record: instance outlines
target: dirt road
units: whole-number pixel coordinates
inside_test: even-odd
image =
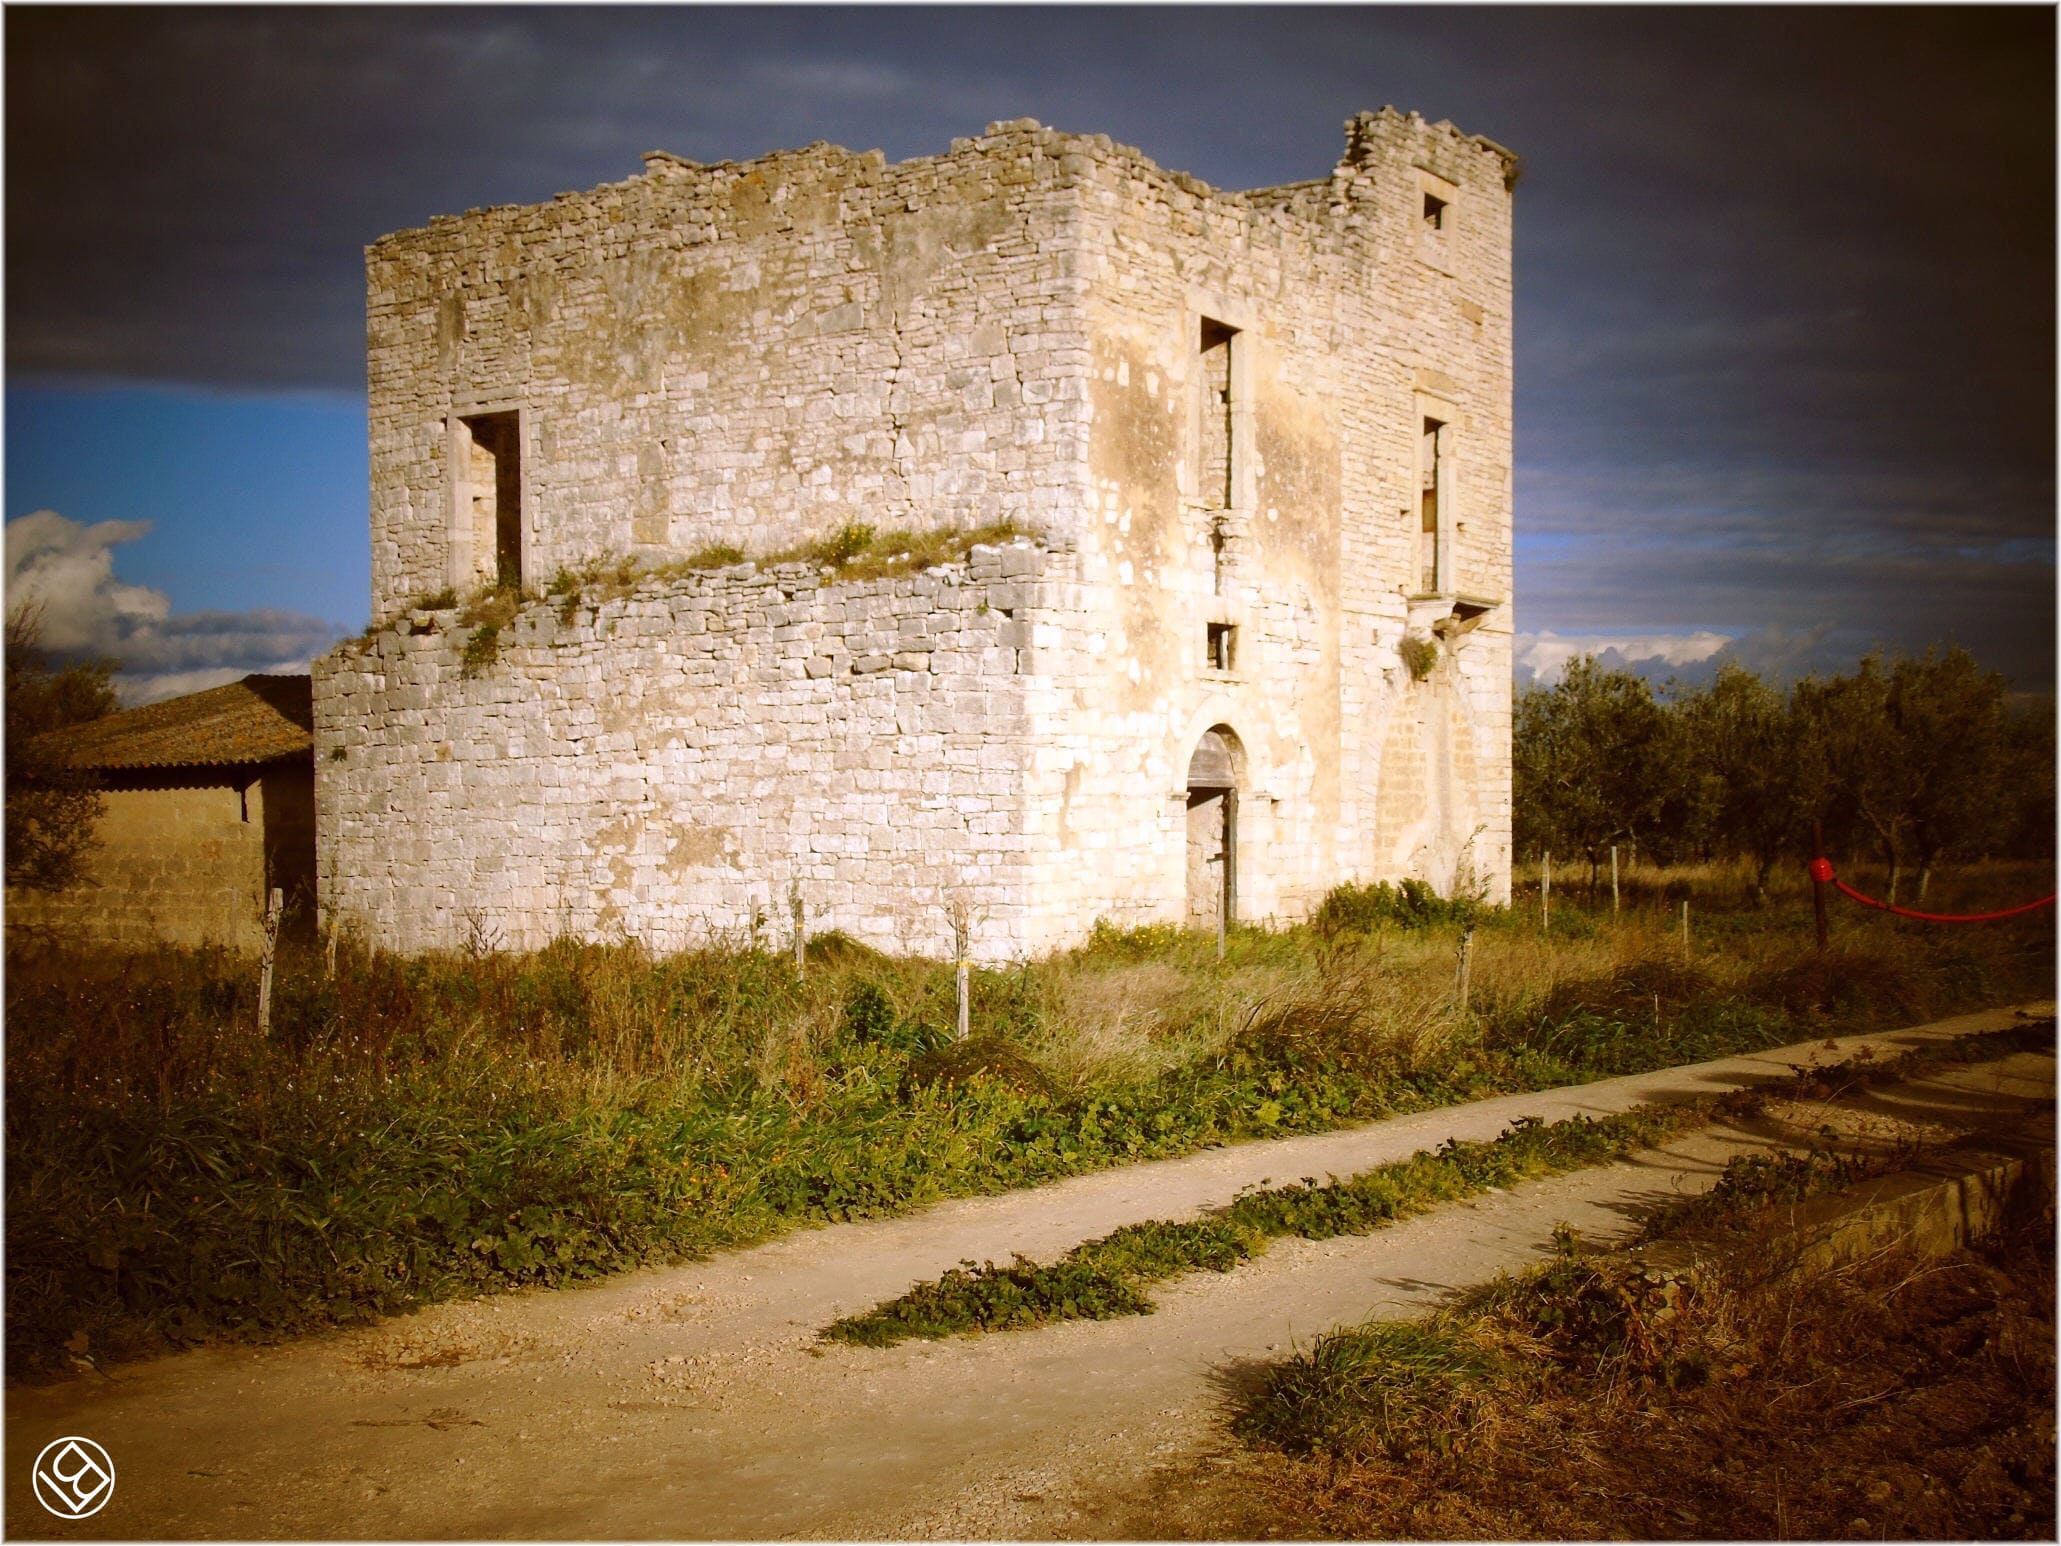
[[[1713,1127],[1633,1162],[1540,1182],[1353,1240],[1286,1241],[1229,1275],[1198,1274],[1160,1289],[1154,1316],[875,1350],[818,1344],[817,1330],[966,1258],[1049,1257],[1129,1220],[1184,1217],[1262,1182],[1351,1173],[1454,1137],[1491,1138],[1521,1114],[1553,1119],[1752,1083],[1796,1064],[2010,1025],[2010,1010],[1446,1110],[1321,1136],[1238,1146],[995,1198],[950,1203],[907,1218],[809,1231],[694,1265],[629,1273],[597,1286],[444,1305],[371,1329],[261,1350],[206,1350],[50,1388],[12,1390],[7,1401],[7,1531],[16,1537],[454,1538],[1032,1537],[1096,1532],[1097,1504],[1167,1462],[1222,1444],[1222,1400],[1246,1370],[1338,1323],[1418,1312],[1449,1291],[1534,1259],[1559,1221],[1606,1239],[1653,1200],[1706,1186],[1732,1154],[1766,1139],[1739,1127]],[[1880,1121],[1963,1127],[2052,1101],[2052,1059],[2023,1058],[1870,1096]],[[59,1524],[31,1497],[30,1461],[56,1436],[84,1435],[107,1447],[119,1474],[113,1501],[92,1519]]]

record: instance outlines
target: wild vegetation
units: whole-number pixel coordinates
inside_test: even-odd
[[[1852,1168],[1819,1159],[1736,1162],[1696,1210],[1660,1216],[1649,1236],[1696,1227],[1704,1265],[1686,1278],[1659,1275],[1629,1256],[1590,1253],[1571,1235],[1546,1267],[1493,1284],[1422,1320],[1373,1324],[1328,1335],[1267,1373],[1237,1423],[1260,1448],[1225,1497],[1198,1500],[1213,1521],[1236,1509],[1244,1533],[1345,1538],[2051,1539],[2054,1525],[2054,1296],[2052,1211],[2029,1213],[1996,1238],[1932,1263],[1890,1249],[1838,1270],[1795,1271],[1767,1209],[1851,1180]]]
[[[1062,1320],[1152,1313],[1148,1286],[1195,1270],[1230,1271],[1281,1237],[1327,1239],[1373,1232],[1439,1205],[1540,1177],[1606,1163],[1700,1126],[1721,1111],[1757,1109],[1781,1089],[1766,1087],[1707,1099],[1643,1106],[1595,1120],[1579,1116],[1551,1124],[1523,1117],[1492,1142],[1455,1141],[1326,1185],[1307,1177],[1298,1184],[1246,1192],[1229,1205],[1192,1221],[1141,1221],[1084,1243],[1046,1265],[1018,1255],[1007,1267],[969,1262],[868,1311],[841,1319],[824,1330],[827,1339],[879,1347],[914,1338],[1024,1328]],[[1742,1195],[1794,1201],[1855,1176],[1851,1163],[1830,1151],[1753,1157],[1735,1161],[1713,1191],[1665,1210],[1666,1227],[1679,1229],[1734,1209]],[[1894,1082],[1950,1065],[2051,1045],[2052,1023],[1927,1046],[1887,1059],[1864,1057],[1799,1073],[1786,1093],[1824,1098],[1859,1086]],[[1302,1405],[1283,1393],[1280,1401],[1300,1412]]]
[[[823,1334],[831,1340],[882,1347],[912,1338],[1023,1328],[1069,1319],[1101,1319],[1152,1312],[1147,1286],[1195,1270],[1230,1271],[1282,1236],[1323,1239],[1374,1232],[1439,1205],[1530,1179],[1605,1162],[1654,1144],[1704,1118],[1700,1109],[1684,1104],[1590,1119],[1579,1116],[1549,1125],[1524,1118],[1491,1142],[1458,1141],[1324,1185],[1309,1177],[1297,1184],[1247,1192],[1223,1209],[1191,1221],[1144,1221],[1086,1242],[1048,1265],[1018,1255],[1009,1266],[967,1263],[867,1312],[834,1321]]]
[[[975,546],[1007,543],[1024,533],[1014,522],[1004,521],[979,526],[882,531],[864,522],[848,522],[825,537],[755,554],[731,543],[707,544],[669,562],[646,562],[627,555],[600,555],[574,567],[561,567],[540,589],[488,583],[462,598],[452,586],[413,599],[408,609],[432,612],[459,609],[458,627],[468,630],[462,657],[463,674],[474,677],[491,668],[498,656],[499,638],[526,602],[552,601],[561,622],[570,626],[581,609],[620,599],[645,585],[749,562],[765,567],[801,562],[830,573],[833,580],[862,580],[916,572],[966,560]],[[362,649],[382,628],[376,621],[351,643]]]
[[[82,952],[20,939],[8,951],[6,1136],[8,1344],[17,1371],[228,1336],[263,1337],[354,1320],[441,1297],[580,1277],[753,1240],[798,1223],[885,1214],[954,1194],[991,1192],[1119,1163],[1884,1024],[2050,991],[2053,937],[2044,917],[1949,931],[1872,915],[1842,917],[1829,955],[1813,952],[1804,890],[1778,884],[1768,906],[1743,908],[1737,869],[1634,874],[1625,909],[1556,907],[1549,935],[1531,914],[1461,909],[1377,887],[1338,894],[1311,927],[1234,929],[1226,950],[1176,929],[1100,930],[1081,949],[1012,969],[974,972],[973,1037],[958,1042],[950,965],[882,956],[832,934],[810,941],[806,976],[769,940],[656,959],[632,943],[398,957],[342,944],[332,978],[320,950],[282,949],[269,1040],[255,1034],[255,975],[247,962],[212,951]],[[1941,901],[2027,888],[2041,878],[2023,870],[1954,872],[1940,881]],[[1455,970],[1463,927],[1473,928],[1470,1004],[1457,1004]],[[1698,933],[1685,953],[1669,904],[1697,895]]]
[[[1957,647],[1918,658],[1867,658],[1851,675],[1805,679],[1784,693],[1747,671],[1727,665],[1707,688],[1666,688],[1659,697],[1637,676],[1578,659],[1552,687],[1529,687],[1518,696],[1513,737],[1517,849],[1529,858],[1550,854],[1583,862],[1593,888],[1613,846],[1648,860],[1679,863],[1735,858],[1749,861],[1761,888],[1781,861],[1809,858],[1813,821],[1822,821],[1830,853],[1850,860],[1867,857],[1888,866],[1886,890],[1894,901],[1905,872],[1917,869],[1921,897],[1940,865],[1992,856],[2042,859],[2054,853],[2054,725],[2052,700],[2013,706],[2000,675],[1986,672]]]
[[[4,641],[5,681],[5,845],[7,885],[54,891],[76,882],[95,840],[93,828],[103,808],[97,782],[90,773],[70,767],[37,737],[100,717],[118,707],[111,679],[117,663],[96,658],[58,666],[40,645],[41,609],[32,605],[8,611]]]

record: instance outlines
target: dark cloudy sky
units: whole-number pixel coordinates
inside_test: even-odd
[[[715,161],[823,139],[907,158],[1017,115],[1136,144],[1161,163],[1234,188],[1321,176],[1337,157],[1350,113],[1391,103],[1496,139],[1526,159],[1517,199],[1518,621],[1523,668],[1549,671],[1576,647],[1695,670],[1730,657],[1779,672],[1843,667],[1865,648],[1958,640],[2027,689],[2050,686],[2054,662],[2054,10],[2046,9],[1209,8],[132,10],[11,6],[5,11],[8,578],[40,584],[77,638],[127,654],[141,693],[304,658],[365,618],[368,577],[362,402],[362,246],[385,232],[476,205],[529,200],[632,175],[652,147]]]

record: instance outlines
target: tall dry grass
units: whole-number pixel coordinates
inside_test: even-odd
[[[561,942],[538,952],[396,956],[344,947],[333,979],[315,952],[282,951],[270,1039],[255,1035],[255,977],[247,961],[208,951],[86,952],[11,940],[6,981],[9,1348],[35,1358],[78,1336],[117,1351],[330,1323],[455,1293],[567,1278],[757,1238],[801,1220],[863,1216],[1238,1139],[1301,1131],[1508,1090],[1551,1085],[2052,992],[2051,918],[1955,931],[1842,912],[1830,955],[1812,949],[1807,901],[1794,895],[1763,907],[1693,903],[1687,951],[1668,907],[1556,904],[1550,933],[1523,906],[1474,919],[1469,1004],[1458,1003],[1456,968],[1465,917],[1403,927],[1236,929],[1220,962],[1214,940],[1168,928],[1096,931],[1078,950],[974,977],[974,1044],[956,1045],[953,971],[946,963],[884,956],[835,935],[813,940],[805,977],[787,956],[740,945],[656,958],[636,945]],[[2017,892],[2032,876],[1965,877],[1969,893]]]

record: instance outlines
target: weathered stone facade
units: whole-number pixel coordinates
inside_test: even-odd
[[[52,893],[10,888],[6,895],[6,927],[11,934],[48,932],[69,939],[132,946],[162,943],[254,950],[261,946],[267,891],[276,886],[289,896],[289,924],[312,921],[315,840],[312,778],[306,760],[262,769],[173,770],[110,777],[95,830],[98,845],[87,855],[80,883]]]
[[[313,924],[317,859],[309,677],[252,675],[234,683],[111,714],[46,734],[41,745],[50,762],[92,775],[102,807],[77,882],[55,891],[8,888],[5,913],[9,936],[47,934],[100,943],[259,946],[269,891],[281,890],[289,929]]]
[[[814,929],[839,927],[887,948],[944,949],[954,903],[973,909],[981,957],[1021,955],[1072,941],[1098,919],[1212,921],[1228,894],[1240,918],[1301,916],[1337,881],[1421,874],[1439,884],[1509,885],[1511,156],[1483,140],[1388,111],[1356,117],[1330,177],[1282,188],[1225,194],[1108,142],[1017,122],[900,166],[826,146],[705,168],[654,154],[640,178],[533,207],[479,211],[381,241],[368,252],[375,634],[315,667],[322,903],[394,945],[451,944],[470,928],[524,946],[563,932],[629,934],[663,949],[785,918],[789,884],[799,884]],[[761,554],[859,522],[904,531],[1012,523],[1027,535],[925,572],[845,581],[805,564],[678,569],[719,544]],[[541,581],[607,554],[674,566],[613,600],[526,604],[482,668],[454,611],[422,605],[437,590]]]

